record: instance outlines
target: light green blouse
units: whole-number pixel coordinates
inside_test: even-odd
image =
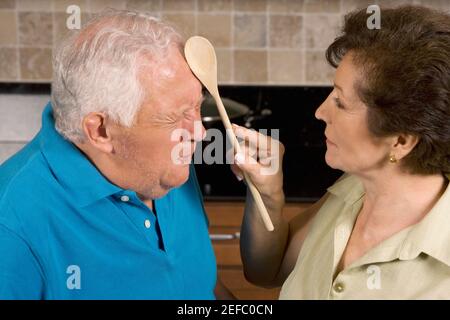
[[[315,217],[309,233],[303,245],[294,269],[285,282],[280,293],[280,299],[450,299],[450,186],[445,192],[429,213],[420,222],[397,233],[370,250],[339,273],[333,281],[333,276],[348,241],[363,201],[364,191],[362,184],[356,176],[346,176],[328,189],[330,195]]]

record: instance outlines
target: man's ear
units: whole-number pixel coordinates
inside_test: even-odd
[[[82,127],[86,137],[85,143],[89,143],[93,147],[103,152],[107,153],[111,153],[113,150],[113,146],[111,137],[111,133],[107,125],[107,119],[105,114],[96,112],[92,112],[85,116],[82,122]]]
[[[395,138],[392,148],[392,153],[395,157],[398,161],[399,160],[407,156],[413,149],[417,144],[419,142],[419,138],[417,136],[406,134],[401,134]]]

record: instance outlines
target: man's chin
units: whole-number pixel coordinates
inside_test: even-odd
[[[177,168],[178,170],[177,171],[182,171],[184,172],[180,172],[177,176],[172,176],[168,179],[166,183],[161,183],[161,189],[166,191],[166,193],[170,191],[171,189],[176,188],[181,186],[188,181],[189,177],[189,165],[181,165],[183,166],[182,170],[179,170],[182,168]]]

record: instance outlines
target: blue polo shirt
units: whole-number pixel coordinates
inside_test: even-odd
[[[167,195],[154,201],[154,211],[150,210],[137,196],[133,190],[125,190],[109,182],[83,154],[76,146],[66,140],[55,130],[50,102],[43,112],[41,129],[34,139],[19,152],[0,166],[0,299],[215,299],[213,291],[216,283],[216,261],[208,233],[208,224],[193,166],[191,167],[189,180],[183,185],[170,191]]]

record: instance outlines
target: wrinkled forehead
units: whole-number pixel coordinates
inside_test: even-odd
[[[154,112],[168,112],[187,106],[196,106],[202,99],[202,85],[192,73],[186,61],[178,48],[175,46],[169,49],[165,57],[154,59],[153,63],[147,65],[143,68],[140,76],[142,85],[146,95],[145,101],[147,105],[151,105]]]

